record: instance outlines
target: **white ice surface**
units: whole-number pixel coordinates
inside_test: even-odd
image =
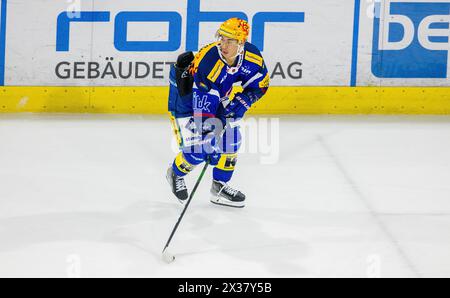
[[[241,153],[232,185],[247,193],[247,206],[243,209],[231,209],[210,204],[208,195],[211,179],[210,171],[205,177],[170,247],[170,251],[177,257],[174,263],[167,264],[161,260],[161,251],[182,209],[181,205],[172,196],[165,180],[165,172],[174,155],[170,147],[172,132],[167,118],[146,116],[0,115],[0,277],[58,276],[65,277],[351,277],[381,276],[386,277],[450,277],[450,117],[290,117],[280,119],[280,154],[278,162],[272,165],[261,164],[257,154]],[[192,187],[201,169],[197,168],[188,178],[188,187]]]

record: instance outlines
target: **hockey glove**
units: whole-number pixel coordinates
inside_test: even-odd
[[[252,100],[246,95],[241,93],[236,93],[235,97],[234,98],[228,105],[225,109],[225,114],[226,118],[230,118],[239,119],[243,117],[252,104]]]

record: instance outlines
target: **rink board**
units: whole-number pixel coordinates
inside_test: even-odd
[[[249,40],[260,49],[270,72],[272,86],[450,86],[450,63],[448,30],[450,21],[450,0],[346,0],[298,1],[280,0],[276,2],[252,0],[155,0],[150,2],[139,0],[120,1],[106,0],[35,0],[1,0],[0,45],[0,86],[167,86],[169,67],[183,51],[197,51],[206,44],[215,41],[215,33],[220,23],[230,17],[240,17],[248,20],[251,27]]]
[[[450,114],[450,88],[435,87],[294,87],[271,87],[266,96],[252,107],[249,113],[256,114],[434,114],[438,115]],[[74,113],[107,113],[130,114],[167,114],[167,103],[168,87],[2,87],[0,92],[1,96],[0,112],[16,113],[21,112],[35,112],[42,113],[51,112]]]
[[[247,19],[252,27],[249,40],[261,50],[271,77],[271,87],[268,94],[251,112],[267,114],[450,114],[449,90],[450,86],[450,39],[448,35],[450,23],[450,0],[366,0],[323,0],[319,3],[314,0],[295,1],[281,0],[276,2],[251,0],[155,0],[149,5],[147,1],[137,0],[122,1],[102,0],[35,0],[0,0],[0,87],[0,112],[140,113],[149,114],[166,114],[167,92],[169,67],[180,53],[189,50],[196,52],[202,46],[213,41],[216,28],[224,20],[232,16]]]

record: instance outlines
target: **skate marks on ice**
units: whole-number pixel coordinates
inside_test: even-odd
[[[268,220],[254,214],[259,212],[259,208],[232,209],[228,207],[211,205],[208,201],[197,204],[191,211],[173,244],[175,254],[179,256],[178,260],[184,260],[194,262],[201,261],[215,264],[214,257],[218,258],[217,266],[226,259],[242,264],[233,276],[255,276],[255,270],[246,268],[261,267],[256,276],[295,276],[300,276],[308,274],[307,270],[301,266],[301,260],[308,255],[307,245],[294,234],[290,237],[285,233],[277,233],[277,228],[283,228],[283,224],[276,227],[272,223],[280,223],[278,216],[283,217],[285,212],[269,212],[272,219]],[[209,271],[205,267],[204,271],[214,274],[214,270]]]
[[[10,252],[15,253],[41,245],[52,250],[52,246],[59,244],[86,243],[92,248],[99,247],[103,244],[124,245],[141,252],[135,255],[129,255],[129,262],[135,260],[133,272],[141,272],[142,274],[159,275],[159,266],[164,266],[160,260],[162,247],[181,210],[181,206],[176,200],[164,202],[139,201],[117,212],[58,212],[37,214],[0,219],[0,250],[1,254]],[[258,220],[252,220],[253,215],[243,210],[230,210],[225,207],[213,206],[207,201],[192,206],[171,245],[175,254],[180,257],[172,267],[173,271],[179,262],[181,266],[201,260],[205,263],[215,262],[210,258],[216,253],[234,259],[239,262],[246,261],[258,266],[263,265],[268,272],[264,274],[285,275],[289,276],[301,274],[304,270],[295,264],[295,259],[304,255],[305,246],[301,242],[285,237],[274,237],[264,231]],[[147,271],[139,266],[145,266],[144,262],[152,268],[152,272]],[[203,268],[199,268],[199,272],[208,272],[208,265]],[[216,261],[219,265],[223,260],[220,256]],[[144,259],[138,259],[137,255],[148,256]],[[51,257],[46,261],[54,262]],[[246,274],[251,275],[250,271]]]

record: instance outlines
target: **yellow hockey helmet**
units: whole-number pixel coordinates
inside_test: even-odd
[[[250,27],[250,26],[247,21],[237,18],[231,18],[223,23],[220,27],[217,33],[218,36],[222,36],[237,40],[241,43],[246,42],[249,35]]]

